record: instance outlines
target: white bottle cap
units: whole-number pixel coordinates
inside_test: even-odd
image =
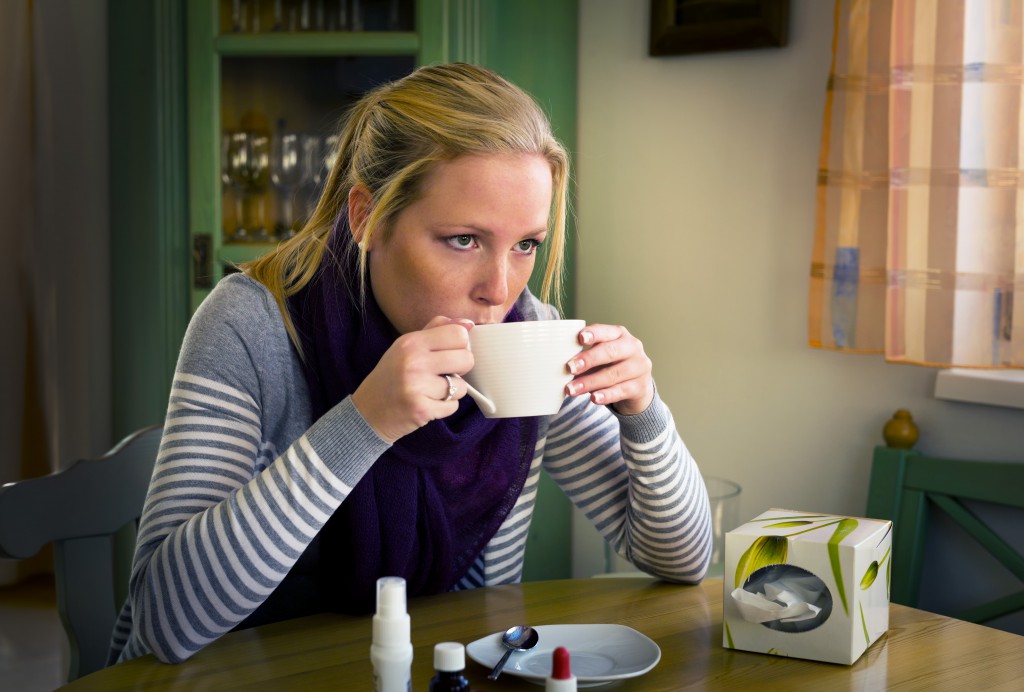
[[[386,618],[398,616],[406,614],[406,584],[404,579],[400,577],[382,577],[377,580],[376,613]]]
[[[381,646],[403,646],[409,643],[410,637],[410,620],[406,607],[406,581],[400,577],[382,577],[377,580],[376,612],[373,618],[373,644]]]
[[[453,642],[443,642],[435,645],[434,650],[434,669],[438,671],[447,672],[456,672],[464,670],[465,666],[465,648],[461,643]]]

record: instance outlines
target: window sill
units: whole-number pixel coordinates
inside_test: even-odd
[[[957,368],[938,371],[935,382],[934,397],[941,399],[1015,408],[1024,408],[1024,370],[980,370]]]

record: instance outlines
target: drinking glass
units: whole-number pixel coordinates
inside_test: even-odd
[[[334,166],[338,156],[339,135],[330,135],[323,140],[322,159],[322,164],[318,169],[318,179],[314,182],[319,188],[326,180]]]
[[[232,0],[231,13],[232,31],[237,33],[243,31],[246,21],[246,13],[247,7],[244,0]]]
[[[260,30],[260,4],[259,0],[232,0],[231,9],[231,13],[232,31],[236,33],[247,32],[258,33]]]
[[[273,19],[272,31],[277,32],[285,30],[285,19],[284,0],[273,0],[273,5],[272,9]]]
[[[234,228],[230,229],[225,225],[224,232],[225,238],[234,239],[241,227],[242,213],[242,195],[234,183],[231,170],[232,166],[231,161],[234,154],[232,147],[232,132],[223,132],[221,139],[221,170],[222,198],[225,204],[233,204],[234,208],[233,218]]]
[[[364,26],[362,0],[349,0],[349,4],[347,10],[348,29],[355,32],[364,31]]]
[[[331,25],[329,26],[329,30],[346,31],[351,29],[350,23],[349,0],[336,0],[336,12],[335,19],[331,21]]]
[[[725,558],[724,549],[725,534],[740,525],[739,517],[741,486],[733,481],[709,475],[702,475],[708,493],[712,528],[712,552],[706,577],[719,577],[723,575]],[[633,566],[612,551],[610,545],[605,542],[605,572],[618,575],[638,574]]]
[[[304,171],[303,181],[304,179],[303,189],[307,202],[307,217],[312,216],[318,199],[319,188],[322,181],[320,170],[322,165],[321,150],[322,145],[321,138],[311,133],[303,136],[300,142],[302,151],[302,164]]]
[[[705,475],[704,480],[708,492],[712,523],[712,552],[708,576],[721,576],[725,561],[724,546],[725,534],[739,525],[739,504],[742,488],[736,482],[715,476]]]
[[[250,240],[250,232],[247,226],[245,209],[246,205],[248,177],[247,172],[249,153],[249,136],[247,132],[238,131],[227,134],[226,157],[226,163],[225,167],[227,178],[233,192],[236,203],[236,212],[235,227],[232,233],[231,240],[243,242]]]
[[[313,12],[313,29],[316,31],[324,31],[327,27],[327,21],[325,3],[326,0],[315,0]]]
[[[250,137],[250,148],[249,189],[253,205],[252,227],[253,239],[258,242],[268,242],[274,239],[273,235],[269,230],[266,221],[266,194],[270,181],[270,135],[266,132],[251,132]]]
[[[269,172],[269,138],[265,133],[257,132],[237,131],[230,134],[227,149],[227,174],[237,197],[239,206],[239,217],[231,240],[240,241],[266,241],[270,238],[264,222],[265,202],[263,193],[267,187]]]
[[[277,237],[282,239],[292,237],[298,230],[295,217],[293,195],[306,181],[309,169],[304,160],[304,148],[303,137],[297,133],[286,131],[282,122],[278,128],[278,133],[272,142],[270,164],[270,181],[279,193],[280,211],[280,218],[275,227]]]
[[[313,188],[310,197],[310,206],[309,211],[310,215],[315,211],[316,205],[338,156],[339,135],[331,135],[322,139],[316,138],[311,139],[309,163],[311,172],[310,179]]]
[[[387,23],[389,31],[398,31],[401,29],[400,10],[400,4],[399,0],[390,0],[388,12],[388,21]]]

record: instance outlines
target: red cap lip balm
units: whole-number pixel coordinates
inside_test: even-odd
[[[546,679],[545,692],[575,692],[577,688],[577,679],[571,672],[571,659],[569,651],[565,647],[559,646],[552,652],[552,675]]]

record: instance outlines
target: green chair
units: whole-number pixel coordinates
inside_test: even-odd
[[[54,545],[57,608],[70,644],[68,682],[104,667],[118,611],[125,599],[136,530],[157,455],[163,428],[156,425],[131,434],[101,458],[79,460],[69,467],[45,476],[0,485],[0,557],[22,559],[36,555],[48,542]]]
[[[894,527],[892,562],[891,601],[918,608],[928,526],[936,512],[943,512],[1024,584],[1024,556],[991,528],[964,501],[977,501],[1024,509],[1024,463],[962,460],[934,457],[910,450],[879,446],[875,447],[867,508],[867,517],[892,520]],[[1024,590],[985,602],[962,612],[945,614],[967,621],[981,623],[1024,609]]]

